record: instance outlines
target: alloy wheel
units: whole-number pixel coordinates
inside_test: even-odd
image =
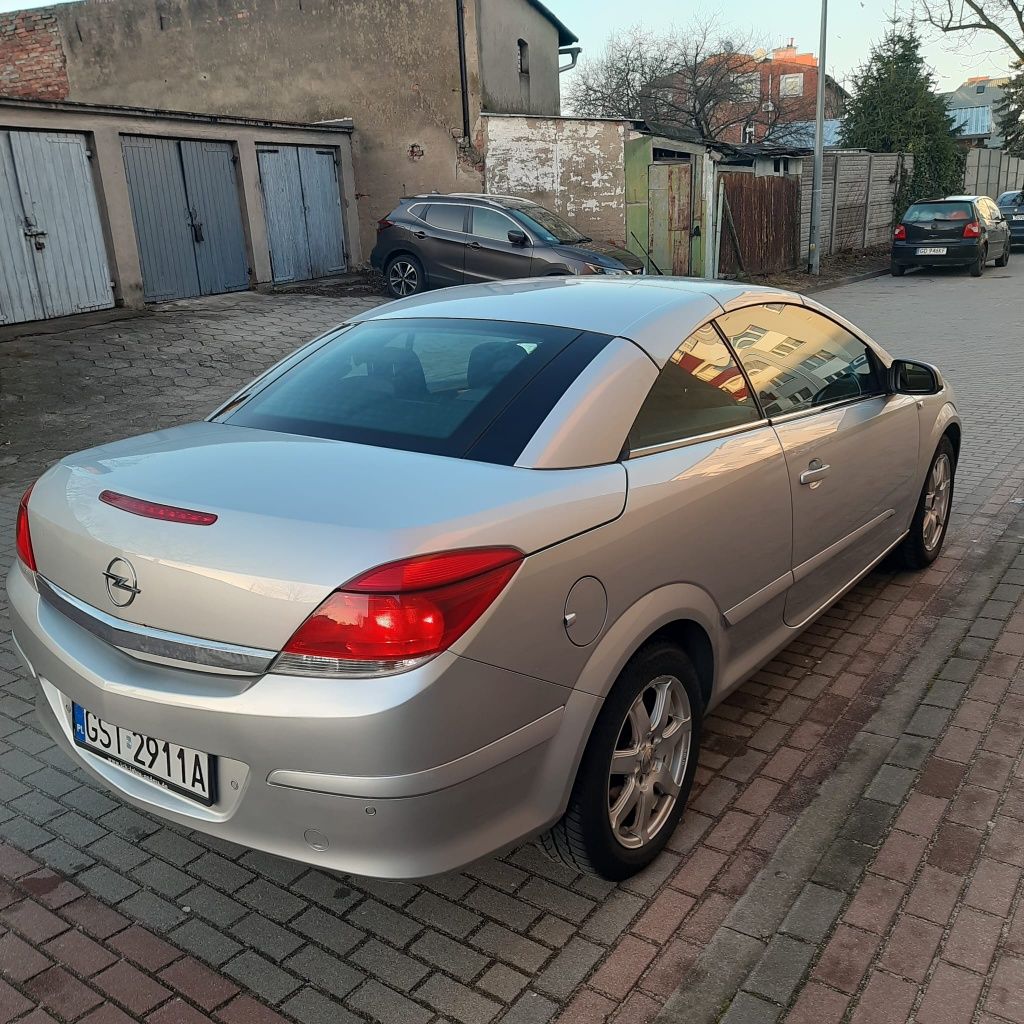
[[[634,849],[644,846],[654,839],[671,815],[679,797],[690,754],[692,727],[692,711],[685,687],[676,676],[662,675],[648,683],[633,702],[619,731],[611,761],[608,783],[608,815],[614,837],[623,846]]]
[[[418,268],[409,261],[400,259],[392,264],[389,270],[388,280],[390,289],[396,296],[403,297],[415,293],[419,285],[419,275]]]
[[[941,539],[948,516],[950,506],[952,473],[950,460],[947,454],[943,453],[936,458],[931,469],[924,497],[924,506],[925,510],[922,526],[923,542],[927,551],[933,552]]]

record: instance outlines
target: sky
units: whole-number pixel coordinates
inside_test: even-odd
[[[791,37],[800,51],[818,53],[820,4],[815,0],[733,0],[690,4],[681,0],[579,0],[544,0],[547,6],[579,37],[585,53],[579,58],[583,61],[588,50],[599,52],[609,35],[638,22],[653,29],[675,25],[683,29],[692,17],[716,16],[726,36],[731,28],[741,37],[749,35],[766,48],[787,44]],[[842,83],[868,57],[871,44],[881,36],[893,12],[894,0],[829,0],[827,62],[828,72]],[[924,52],[942,90],[950,90],[970,76],[983,74],[1002,75],[1009,69],[1006,51],[998,49],[992,41],[979,40],[968,46],[949,37],[925,34]],[[897,9],[905,12],[914,8],[913,0],[897,0]]]
[[[717,15],[724,33],[733,28],[737,35],[751,35],[766,47],[782,45],[792,37],[800,51],[818,52],[820,5],[814,0],[718,0],[694,3],[678,0],[544,0],[548,7],[579,36],[584,50],[581,61],[590,53],[599,53],[609,35],[638,22],[654,29],[685,25],[692,16]],[[842,83],[866,59],[872,42],[880,37],[893,10],[893,0],[829,0],[828,71]],[[924,52],[943,90],[953,89],[970,75],[1006,73],[1008,57],[990,41],[978,40],[972,45],[954,42],[950,37],[928,36]],[[43,5],[54,0],[0,0],[0,11]],[[903,10],[912,8],[915,0],[894,0]]]

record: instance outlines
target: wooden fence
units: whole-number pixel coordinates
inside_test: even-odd
[[[800,218],[799,209],[799,179],[791,177],[722,172],[720,180],[724,185],[727,204],[723,206],[723,219],[719,260],[719,273],[727,276],[772,274],[791,268],[796,264]]]

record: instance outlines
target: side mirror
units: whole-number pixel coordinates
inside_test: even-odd
[[[524,231],[517,229],[508,230],[507,237],[509,242],[514,245],[521,246],[526,246],[529,240],[528,237]]]
[[[905,360],[895,359],[888,371],[888,392],[894,394],[919,395],[931,395],[940,392],[944,385],[941,375],[936,368],[928,364]]]

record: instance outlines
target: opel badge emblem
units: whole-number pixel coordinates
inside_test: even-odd
[[[130,562],[125,559],[119,557],[113,559],[108,565],[103,574],[109,599],[116,607],[125,607],[131,604],[140,592],[136,571]]]

